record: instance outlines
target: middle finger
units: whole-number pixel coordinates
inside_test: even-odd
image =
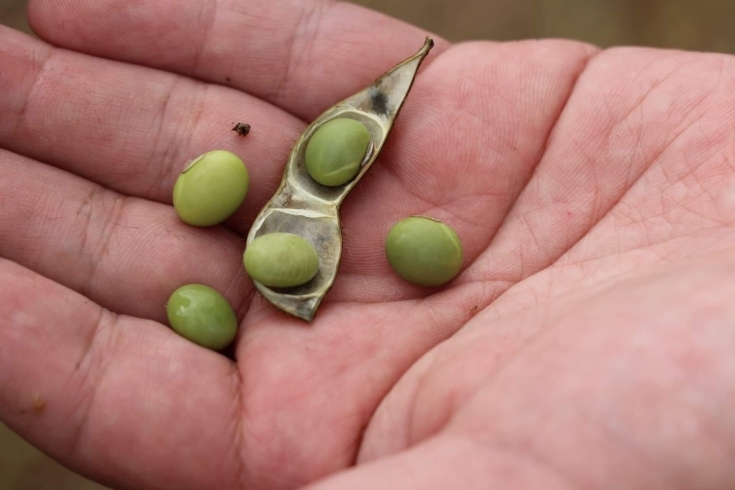
[[[276,188],[282,168],[294,141],[305,127],[304,123],[282,111],[251,96],[221,86],[212,86],[160,71],[92,57],[56,48],[12,30],[0,27],[0,85],[7,86],[0,94],[0,147],[43,161],[96,182],[120,193],[170,204],[173,185],[185,162],[211,149],[224,149],[237,153],[245,162],[251,174],[251,188],[244,209],[230,221],[239,232],[244,230]],[[231,131],[234,121],[252,124],[252,132],[244,139]]]
[[[71,174],[12,153],[0,150],[0,231],[0,255],[24,266],[88,297],[102,306],[118,313],[165,322],[165,305],[170,294],[178,287],[188,283],[203,283],[220,291],[236,309],[242,309],[253,289],[242,266],[243,240],[230,231],[219,227],[203,230],[186,225],[179,220],[170,206],[134,198],[128,198]]]

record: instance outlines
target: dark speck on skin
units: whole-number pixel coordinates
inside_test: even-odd
[[[245,136],[249,133],[251,128],[249,124],[239,123],[237,123],[233,129],[231,130],[236,132],[239,136]]]

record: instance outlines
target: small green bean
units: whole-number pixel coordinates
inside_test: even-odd
[[[319,269],[319,258],[312,244],[298,235],[287,233],[269,233],[258,237],[250,243],[245,252],[243,260],[245,268],[252,279],[266,286],[283,288],[299,286],[308,282],[316,275]]]
[[[462,244],[456,232],[446,225],[436,220],[424,217],[414,216],[405,219],[397,223],[390,231],[387,237],[385,246],[387,258],[392,268],[404,279],[415,284],[425,286],[437,286],[445,284],[455,278],[460,271],[464,256]]]
[[[354,179],[360,171],[360,166],[366,154],[370,141],[370,134],[365,125],[351,118],[341,117],[329,121],[314,132],[307,145],[304,158],[307,171],[313,179],[325,186],[340,186]]]
[[[247,195],[249,184],[249,177],[247,169],[241,159],[231,152],[220,150],[215,150],[202,155],[189,164],[179,176],[174,187],[173,196],[174,207],[179,217],[185,222],[191,225],[204,227],[219,224],[231,216],[240,206]]]
[[[201,346],[214,350],[221,350],[232,342],[236,335],[238,327],[238,320],[231,306],[223,296],[211,287],[195,284],[190,284],[178,288],[171,296],[166,306],[168,319],[172,329],[185,338]]]

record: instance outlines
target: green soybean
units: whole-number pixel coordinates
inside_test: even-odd
[[[316,251],[310,242],[297,235],[289,233],[271,233],[259,236],[250,243],[245,252],[243,260],[245,268],[252,279],[266,286],[283,288],[299,286],[308,282],[316,275],[319,269],[319,258]]]
[[[361,164],[367,152],[371,137],[369,131],[362,123],[350,118],[336,118],[326,123],[314,132],[307,145],[305,152],[305,166],[310,176],[319,183],[328,186],[340,186],[354,179],[359,172]]]
[[[387,237],[385,245],[387,258],[392,268],[404,279],[414,284],[425,286],[438,286],[449,282],[457,276],[461,268],[464,256],[463,248],[460,239],[454,230],[441,222],[430,218],[416,216],[405,219],[397,223],[390,231]]]
[[[178,288],[171,296],[166,306],[168,319],[172,329],[185,338],[201,346],[214,350],[221,350],[232,342],[236,335],[238,327],[238,320],[232,308],[222,295],[210,287],[197,284],[190,284]]]
[[[240,206],[247,195],[249,184],[249,177],[247,169],[242,160],[236,155],[230,152],[222,150],[215,150],[202,155],[189,164],[179,176],[174,187],[173,196],[174,207],[179,217],[185,222],[191,225],[204,227],[219,224],[231,216]]]

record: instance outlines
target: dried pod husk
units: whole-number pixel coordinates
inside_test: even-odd
[[[277,308],[306,321],[312,320],[319,305],[334,283],[342,253],[342,238],[339,217],[339,205],[369,169],[379,154],[409,93],[421,64],[433,46],[433,41],[428,37],[421,50],[386,73],[365,89],[333,106],[311,123],[295,144],[286,164],[282,181],[274,195],[258,215],[247,238],[247,245],[261,235],[277,232],[296,234],[310,242],[316,250],[320,260],[319,270],[312,280],[300,286],[286,289],[274,289],[253,281],[258,291]],[[369,132],[371,140],[360,170],[355,178],[340,186],[324,186],[312,179],[305,166],[304,157],[306,147],[312,134],[329,121],[342,117],[352,118],[365,125]]]

